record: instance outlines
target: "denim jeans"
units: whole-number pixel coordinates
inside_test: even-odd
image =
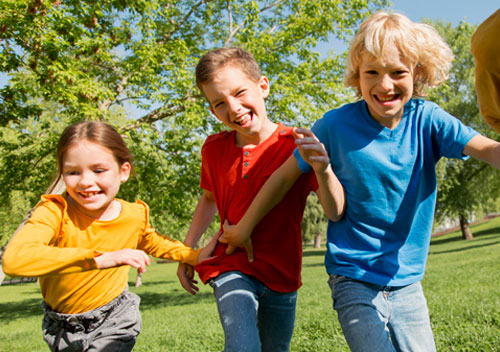
[[[426,302],[420,282],[400,287],[391,287],[371,284],[336,275],[330,275],[329,284],[332,291],[333,307],[337,312],[339,321],[348,344],[352,352],[400,351],[417,352],[431,352],[436,350],[430,323],[429,314]]]
[[[282,293],[271,290],[255,278],[244,274],[238,271],[230,271],[222,274],[210,281],[210,285],[213,287],[219,313],[225,336],[225,352],[231,352],[235,351],[242,352],[273,352],[288,351],[294,327],[297,292],[287,293]]]

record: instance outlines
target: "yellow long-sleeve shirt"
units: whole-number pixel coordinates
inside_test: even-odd
[[[475,69],[476,89],[479,107],[482,115],[487,123],[500,133],[500,47],[499,43],[500,31],[500,8],[478,27],[471,40],[471,51],[475,58]]]
[[[40,276],[40,288],[45,301],[54,311],[69,314],[75,314],[92,310],[108,303],[122,293],[127,285],[129,265],[101,270],[97,269],[94,257],[102,253],[128,248],[143,250],[154,257],[181,261],[192,265],[196,265],[199,252],[194,250],[180,242],[158,234],[149,224],[149,207],[139,200],[134,204],[119,199],[122,208],[119,216],[111,221],[99,221],[86,216],[72,206],[68,206],[67,197],[59,195],[42,196],[42,201],[23,228],[14,236],[8,245],[3,257],[3,270],[10,276]]]

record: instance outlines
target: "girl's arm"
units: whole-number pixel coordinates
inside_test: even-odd
[[[74,273],[98,268],[94,258],[97,255],[102,254],[91,249],[79,248],[61,248],[50,245],[56,236],[58,236],[62,222],[62,210],[54,201],[48,200],[42,202],[34,211],[30,218],[23,227],[16,232],[10,241],[4,253],[2,265],[6,274],[10,276],[36,277],[46,275]]]

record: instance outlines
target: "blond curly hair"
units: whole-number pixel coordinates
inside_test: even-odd
[[[425,96],[425,88],[439,85],[447,79],[453,57],[453,52],[436,30],[431,26],[426,24],[413,22],[405,16],[397,13],[377,12],[372,15],[362,23],[351,44],[348,55],[344,81],[346,86],[355,88],[360,97],[361,93],[359,80],[360,76],[359,69],[363,55],[367,53],[376,58],[383,57],[384,49],[387,45],[395,45],[403,59],[411,65],[414,70],[414,83],[413,96]]]

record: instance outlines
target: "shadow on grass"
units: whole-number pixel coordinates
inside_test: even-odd
[[[41,306],[42,298],[34,298],[32,299],[27,299],[16,302],[0,303],[0,322],[4,322],[22,318],[26,318],[34,316],[43,315],[43,310]]]
[[[174,283],[176,283],[176,281],[172,280],[154,281],[150,281],[146,278],[144,278],[143,277],[142,282],[140,287],[144,287],[162,285],[166,285]],[[129,280],[128,283],[129,287],[134,287],[135,285],[135,281],[133,281]]]
[[[138,294],[141,298],[140,309],[143,310],[155,309],[160,307],[173,306],[179,306],[192,304],[209,303],[215,303],[212,292],[200,292],[193,296],[183,290],[176,290],[163,293],[143,292]]]
[[[500,244],[500,240],[497,241],[480,244],[472,245],[465,247],[447,250],[441,251],[433,251],[431,246],[431,250],[429,251],[429,255],[433,255],[450,253],[459,252],[485,247],[491,246],[493,245]],[[470,241],[469,241],[468,243],[474,243]]]
[[[493,229],[488,229],[480,231],[473,232],[473,235],[474,239],[478,239],[485,236],[496,237],[500,237],[500,228],[491,228]],[[438,239],[440,238],[434,239],[431,242],[431,246],[439,245],[449,243],[451,242],[464,241],[461,236],[461,233],[458,234],[450,237]]]

